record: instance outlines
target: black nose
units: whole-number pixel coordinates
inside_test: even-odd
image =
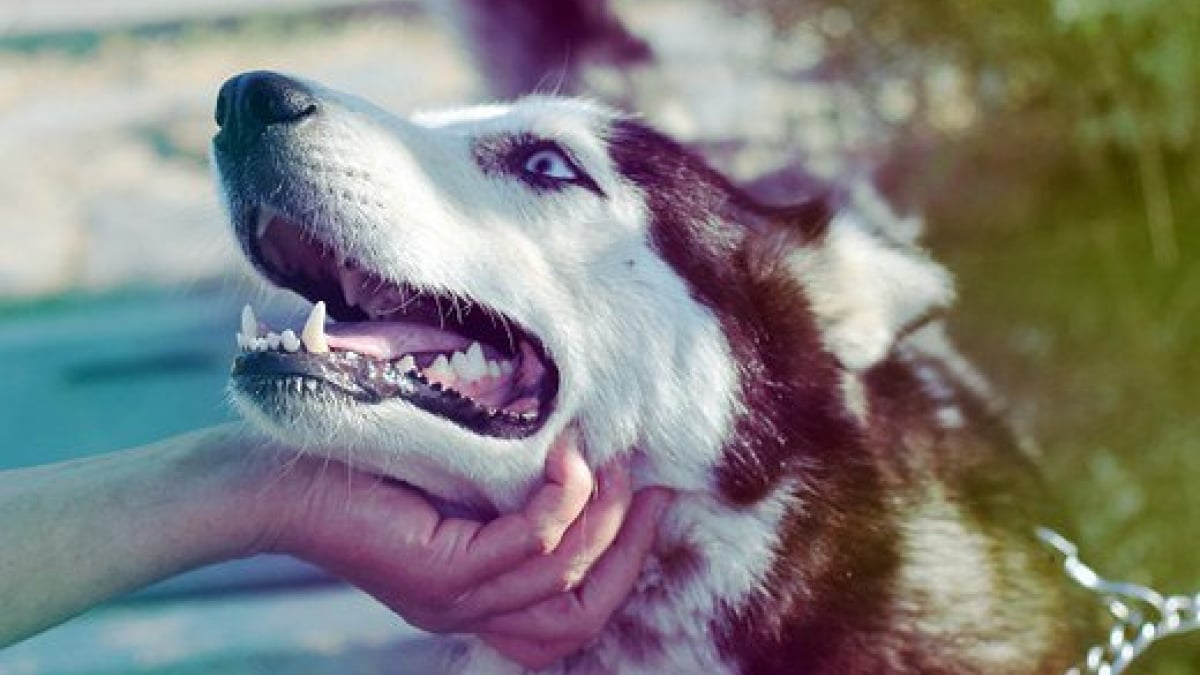
[[[318,107],[316,98],[304,84],[282,75],[266,71],[242,73],[227,80],[220,89],[215,111],[216,124],[221,128],[215,140],[219,148],[226,150],[243,149],[260,136],[268,127],[296,123],[317,113]]]

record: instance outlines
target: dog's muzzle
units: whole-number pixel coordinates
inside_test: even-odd
[[[537,433],[551,413],[558,389],[558,371],[539,339],[498,308],[488,307],[464,293],[438,292],[406,282],[350,256],[310,220],[313,196],[299,191],[319,192],[324,186],[304,187],[304,181],[294,181],[287,151],[330,111],[318,94],[302,82],[275,73],[253,72],[233,77],[221,87],[214,116],[220,129],[214,139],[214,155],[230,198],[230,209],[247,257],[268,280],[315,303],[313,313],[302,330],[275,331],[261,325],[248,308],[237,341],[242,350],[232,369],[234,390],[283,419],[305,411],[297,406],[325,404],[374,405],[400,400],[482,436],[521,438]],[[340,220],[333,215],[337,227],[354,227],[352,219]],[[325,325],[326,314],[337,322]]]

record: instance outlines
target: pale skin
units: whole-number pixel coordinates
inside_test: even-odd
[[[626,597],[651,547],[658,517],[671,499],[669,491],[654,487],[632,493],[627,465],[619,462],[593,473],[583,459],[573,433],[560,436],[547,458],[544,481],[521,510],[486,522],[442,517],[418,492],[335,463],[278,451],[236,424],[196,432],[132,450],[60,464],[0,473],[0,592],[6,610],[0,613],[0,648],[64,621],[100,602],[193,567],[265,552],[287,553],[319,565],[370,593],[412,624],[435,633],[476,633],[500,652],[530,668],[542,667],[587,645]]]

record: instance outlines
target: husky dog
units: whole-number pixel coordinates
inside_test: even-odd
[[[757,203],[672,140],[633,119],[580,100],[543,97],[402,118],[314,83],[256,71],[232,78],[220,91],[213,155],[235,234],[251,263],[269,280],[316,303],[304,329],[263,333],[248,312],[231,381],[235,399],[245,416],[294,446],[348,458],[358,467],[415,485],[436,497],[485,512],[514,510],[539,480],[549,443],[570,423],[580,427],[591,466],[633,452],[636,484],[669,486],[678,492],[635,590],[593,644],[547,670],[556,673],[1020,673],[1061,671],[1075,652],[1058,572],[1034,540],[1034,526],[1048,518],[1033,468],[1007,435],[979,378],[948,346],[934,318],[953,297],[951,277],[912,245],[888,234],[894,214],[859,190],[831,190],[787,208]],[[520,672],[520,668],[471,638],[446,667],[467,673]]]

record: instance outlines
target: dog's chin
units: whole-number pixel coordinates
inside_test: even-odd
[[[542,478],[546,454],[553,436],[548,427],[528,438],[512,440],[479,435],[400,400],[367,405],[328,389],[291,386],[287,383],[248,391],[235,382],[231,388],[233,402],[244,418],[272,437],[304,453],[343,462],[357,470],[401,482],[425,492],[443,515],[489,516],[518,509]]]

